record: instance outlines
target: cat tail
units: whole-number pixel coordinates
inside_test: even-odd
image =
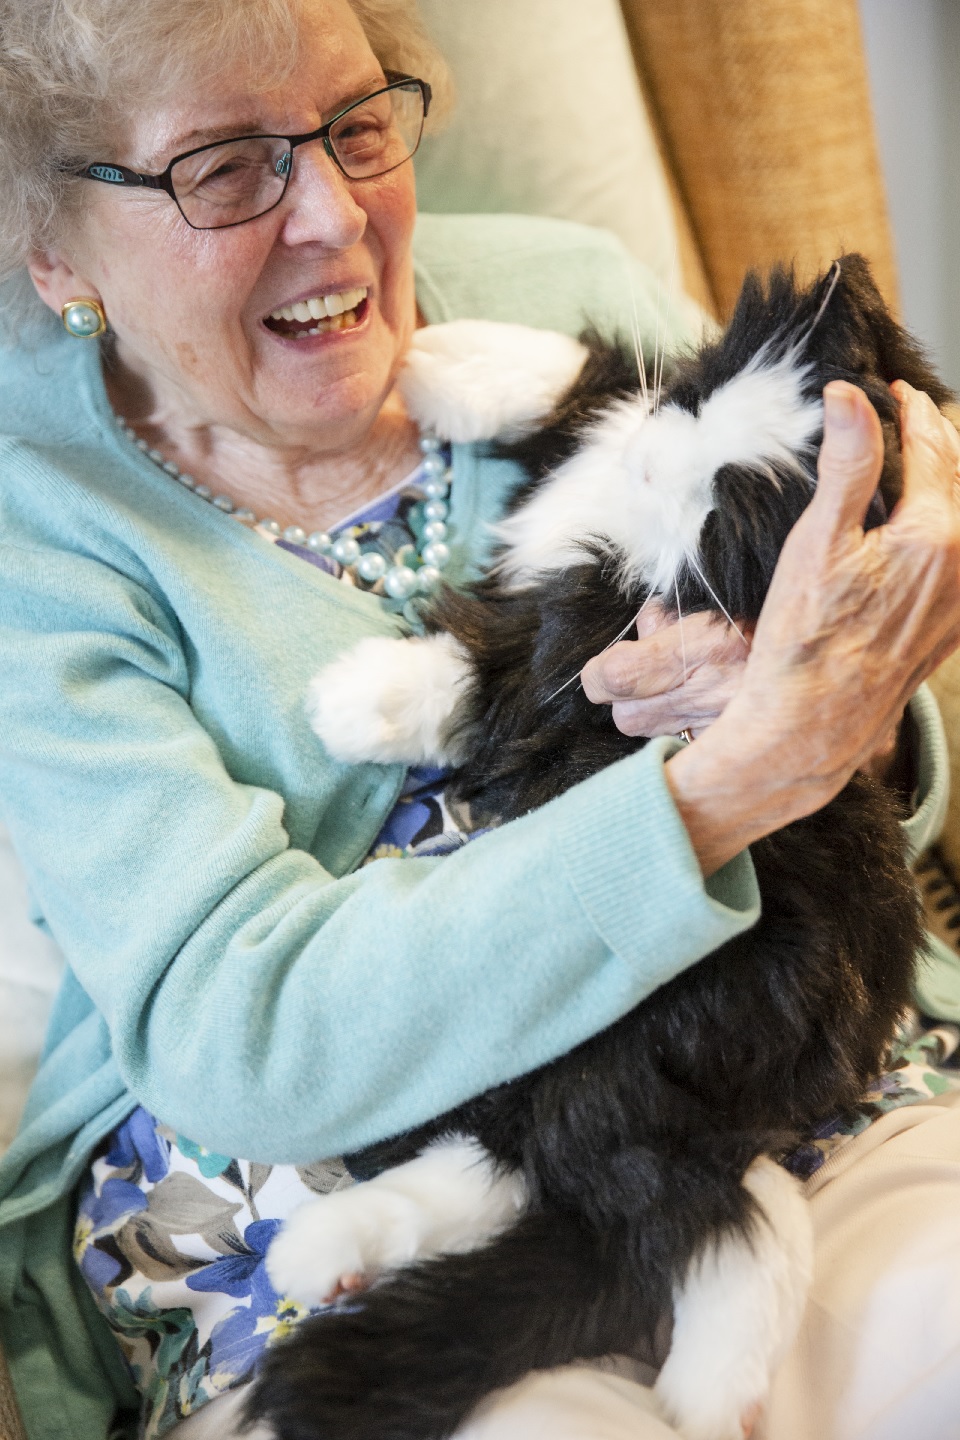
[[[531,1213],[481,1249],[423,1261],[397,1272],[347,1302],[306,1319],[266,1353],[245,1412],[246,1423],[266,1422],[280,1440],[447,1440],[488,1393],[513,1384],[529,1372],[624,1350],[624,1336],[651,1334],[658,1306],[643,1302],[639,1280],[630,1263],[631,1246],[622,1231],[600,1234],[573,1214]]]

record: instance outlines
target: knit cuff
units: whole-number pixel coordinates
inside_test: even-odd
[[[662,737],[577,787],[577,805],[565,811],[558,844],[574,892],[605,944],[625,962],[643,972],[651,989],[665,983],[685,968],[757,922],[760,912],[760,898],[754,867],[747,851],[734,858],[705,882],[687,832],[667,783],[663,765],[681,745],[674,737]]]

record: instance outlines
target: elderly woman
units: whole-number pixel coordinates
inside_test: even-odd
[[[584,685],[627,731],[664,737],[549,807],[440,859],[403,852],[443,824],[430,777],[331,762],[309,730],[302,698],[318,666],[361,636],[394,632],[414,589],[474,574],[485,553],[485,528],[519,477],[513,467],[467,445],[448,458],[411,423],[393,383],[416,325],[463,314],[577,329],[585,312],[610,329],[619,319],[626,260],[604,237],[549,222],[434,220],[417,228],[411,164],[439,67],[402,0],[3,0],[0,65],[0,264],[10,280],[23,338],[2,359],[0,515],[0,795],[37,907],[70,962],[23,1127],[0,1172],[2,1333],[32,1440],[101,1440],[124,1416],[149,1436],[231,1434],[234,1399],[265,1345],[298,1318],[267,1281],[262,1254],[282,1220],[305,1196],[349,1181],[340,1156],[421,1121],[582,1041],[757,918],[749,843],[821,805],[883,751],[917,685],[960,637],[955,442],[928,400],[901,389],[907,495],[890,525],[865,536],[861,524],[880,467],[880,427],[858,390],[830,387],[819,492],[788,542],[748,660],[716,625],[686,634],[693,678],[679,684],[677,638],[669,625],[590,664]],[[637,1374],[574,1370],[521,1385],[477,1421],[476,1435],[667,1435]],[[803,1368],[827,1331],[815,1322],[773,1395],[777,1436],[823,1434],[840,1401],[850,1351],[804,1386]],[[912,1128],[934,1137],[898,1153],[901,1168],[921,1154],[954,1198],[960,1181],[960,1120],[918,1104]],[[899,1110],[844,1150],[846,1173],[823,1190],[872,1225],[857,1175],[911,1129]],[[915,844],[929,836],[943,797],[935,717],[921,696],[903,733],[920,737]],[[844,1244],[869,1281],[891,1278],[882,1247]],[[947,1235],[928,1184],[916,1233]],[[913,1203],[888,1186],[887,1215]],[[686,727],[699,737],[685,749],[667,737]],[[38,295],[63,328],[40,325]],[[837,1217],[820,1240],[838,1247]]]

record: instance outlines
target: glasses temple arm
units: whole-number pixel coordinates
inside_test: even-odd
[[[136,172],[126,167],[111,163],[95,162],[73,173],[79,178],[85,178],[116,186],[132,186],[168,190],[167,175],[157,176]]]

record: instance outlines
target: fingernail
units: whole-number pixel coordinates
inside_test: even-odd
[[[857,424],[858,412],[853,395],[849,389],[829,386],[824,391],[825,418],[832,429],[849,429]]]

